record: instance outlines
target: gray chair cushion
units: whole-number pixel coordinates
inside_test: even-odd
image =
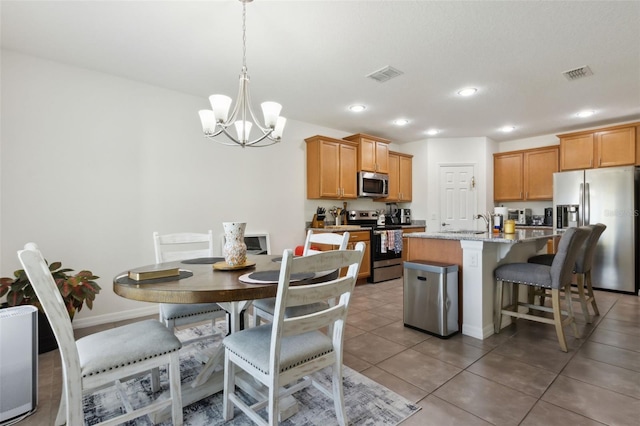
[[[132,364],[178,350],[182,347],[180,340],[160,322],[155,320],[146,320],[107,330],[90,335],[77,340],[77,344],[82,376],[86,377]]]
[[[223,342],[224,346],[236,355],[266,374],[269,372],[269,359],[272,328],[271,323],[234,333],[224,338]],[[280,372],[285,371],[302,363],[322,356],[333,351],[331,339],[327,335],[317,331],[286,337],[281,340]]]
[[[500,266],[495,270],[495,278],[498,280],[521,284],[551,288],[552,287],[551,270],[550,266],[533,263],[513,263]]]
[[[218,312],[223,310],[217,303],[203,303],[201,304],[160,304],[160,308],[163,318],[170,320],[203,314],[205,313]]]
[[[285,308],[285,318],[300,316],[326,309],[328,308],[328,303],[323,303],[320,302],[311,304]],[[268,298],[266,299],[258,299],[253,302],[253,306],[272,315],[274,314],[276,298]]]

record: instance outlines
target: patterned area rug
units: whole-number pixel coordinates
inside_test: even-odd
[[[397,394],[349,368],[344,366],[344,378],[343,385],[348,422],[352,425],[395,425],[418,411],[419,407]],[[294,394],[295,399],[299,402],[299,412],[280,424],[290,426],[321,425],[325,426],[337,424],[333,402],[312,385]],[[236,408],[234,420],[225,423],[222,417],[222,392],[184,407],[184,424],[194,426],[230,425],[238,426],[255,424]],[[104,389],[84,397],[84,407],[86,423],[91,425],[115,416],[121,413],[122,409],[119,398],[114,389]],[[183,382],[191,381],[203,366],[194,356],[197,351],[219,343],[219,339],[209,339],[184,347],[181,352],[181,378]],[[133,407],[141,406],[155,397],[150,389],[150,380],[148,375],[125,383]],[[210,333],[211,325],[202,325],[179,331],[177,335],[182,341],[196,336]],[[330,389],[331,377],[331,369],[324,369],[313,376]],[[146,416],[125,424],[130,425],[153,425]],[[166,372],[161,370],[161,382],[162,390],[168,389],[168,378]],[[226,331],[226,323],[219,322],[215,325],[222,332],[221,337]],[[161,425],[171,425],[170,420]],[[262,414],[266,419],[266,411]]]

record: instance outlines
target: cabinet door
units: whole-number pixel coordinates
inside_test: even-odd
[[[355,249],[355,245],[359,242],[363,242],[365,245],[365,249],[363,257],[358,276],[358,278],[365,278],[370,276],[371,272],[371,262],[370,239],[370,235],[369,231],[353,231],[350,236],[348,248],[351,249]]]
[[[359,170],[364,171],[376,172],[376,142],[368,139],[361,138],[359,142]]]
[[[355,146],[347,145],[340,145],[340,176],[341,198],[346,199],[353,199],[357,198],[357,149]]]
[[[494,154],[494,200],[498,201],[521,200],[523,197],[523,153],[506,153],[504,154]]]
[[[560,139],[560,168],[562,171],[569,170],[573,170],[593,168],[594,166],[594,134],[585,134],[587,135],[582,135],[563,138]]]
[[[598,156],[598,162],[596,167],[608,167],[634,164],[636,155],[635,146],[635,140],[636,136],[634,127],[625,128],[599,132],[595,133],[595,139]]]
[[[538,150],[524,153],[524,199],[529,200],[553,200],[553,173],[558,172],[559,156],[559,151],[557,147],[553,147],[545,150]]]
[[[390,173],[389,154],[389,149],[388,144],[381,142],[375,142],[375,149],[376,173]]]
[[[412,201],[412,157],[399,156],[399,197],[400,201]]]
[[[399,200],[400,184],[399,156],[394,154],[390,154],[389,157],[389,190],[388,196],[379,200],[381,201],[394,202]]]
[[[403,262],[408,260],[409,258],[409,253],[408,249],[409,245],[408,241],[409,239],[408,237],[404,237],[404,234],[408,233],[425,232],[426,228],[422,227],[424,228],[415,228],[403,229],[403,241],[402,260]]]
[[[319,150],[320,160],[320,197],[325,198],[331,198],[335,199],[339,198],[340,192],[340,165],[341,149],[342,145],[337,143],[326,141],[321,141]]]

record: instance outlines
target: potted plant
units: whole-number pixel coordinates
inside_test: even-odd
[[[67,268],[62,268],[61,262],[53,262],[48,266],[57,285],[69,315],[72,321],[76,312],[81,310],[85,303],[89,309],[92,309],[96,294],[100,292],[101,288],[94,280],[98,278],[91,271],[83,270],[73,275],[68,274],[74,270]],[[15,270],[13,278],[5,277],[0,279],[0,297],[7,295],[6,306],[35,305],[39,311],[39,354],[55,349],[57,345],[50,328],[49,322],[44,315],[40,302],[24,270]]]

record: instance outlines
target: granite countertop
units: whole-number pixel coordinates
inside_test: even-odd
[[[551,229],[516,229],[515,234],[493,233],[489,234],[485,232],[481,233],[476,233],[460,231],[450,232],[418,232],[405,234],[405,237],[412,238],[440,239],[455,240],[469,240],[502,243],[517,243],[542,239],[547,239],[554,236],[561,235]]]

